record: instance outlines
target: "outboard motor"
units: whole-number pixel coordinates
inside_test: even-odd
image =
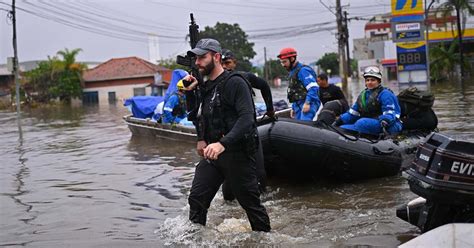
[[[408,180],[411,191],[420,196],[420,197],[397,209],[397,217],[419,227],[422,232],[426,232],[439,226],[450,223],[474,223],[474,143],[455,140],[439,133],[431,133],[424,142],[420,143],[416,156],[410,167],[401,175]]]

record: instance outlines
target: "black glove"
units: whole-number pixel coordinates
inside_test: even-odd
[[[390,123],[386,120],[381,120],[380,123],[381,127],[384,128],[388,128],[389,124]]]
[[[333,122],[332,126],[340,126],[344,124],[343,121],[339,118],[338,118]]]

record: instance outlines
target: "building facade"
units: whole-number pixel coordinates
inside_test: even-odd
[[[166,87],[171,79],[171,70],[157,65],[137,57],[127,57],[125,58],[116,58],[105,62],[91,69],[87,70],[83,73],[84,86],[83,91],[83,103],[87,104],[92,103],[105,104],[118,102],[134,96],[151,95],[163,95]]]

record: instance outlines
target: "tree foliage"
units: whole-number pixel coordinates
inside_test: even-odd
[[[250,71],[252,67],[250,61],[256,54],[253,49],[254,43],[248,41],[248,37],[246,33],[242,30],[238,24],[233,24],[221,23],[217,22],[215,26],[213,27],[206,26],[204,30],[199,32],[199,38],[212,38],[218,40],[223,48],[231,50],[235,55],[238,62],[236,70],[246,71]]]
[[[460,55],[459,52],[456,52],[458,48],[458,40],[454,39],[452,43],[441,43],[434,46],[430,46],[429,54],[430,58],[430,77],[436,81],[446,79],[455,79],[456,75],[455,71],[456,65],[459,65],[459,59]],[[465,60],[464,65],[465,69],[470,69],[469,63]]]
[[[474,6],[471,0],[448,0],[442,4],[438,7],[438,11],[442,12],[444,16],[450,15],[454,10],[456,14],[456,22],[457,34],[455,38],[458,40],[458,44],[461,50],[464,50],[464,46],[463,37],[464,30],[462,30],[463,25],[465,27],[466,22],[468,18],[461,18],[463,14],[466,15],[474,15]],[[458,57],[459,65],[464,68],[469,70],[470,69],[468,65],[463,58],[464,57],[463,53],[459,53],[457,57]]]
[[[84,64],[76,63],[76,56],[82,49],[75,49],[71,50],[66,49],[57,53],[58,56],[48,57],[48,60],[40,62],[37,68],[25,73],[25,88],[32,99],[36,101],[46,103],[54,99],[58,98],[62,101],[66,102],[70,102],[73,97],[82,97],[81,74],[86,67]]]
[[[277,77],[283,78],[287,76],[288,75],[288,71],[281,65],[279,60],[278,59],[276,60],[271,59],[267,61],[264,66],[264,71],[267,70],[268,74],[268,79],[266,80],[270,80]]]
[[[327,70],[330,69],[331,71],[330,75],[338,75],[339,73],[339,63],[338,54],[333,52],[331,53],[325,53],[316,63],[326,74],[327,72]]]

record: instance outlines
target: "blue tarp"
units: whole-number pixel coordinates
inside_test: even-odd
[[[134,117],[139,118],[152,118],[158,120],[161,114],[162,113],[155,113],[155,110],[158,104],[162,102],[167,100],[171,95],[177,91],[177,82],[189,73],[181,69],[177,69],[173,71],[171,81],[166,92],[165,96],[136,96],[125,100],[124,105],[130,109]]]
[[[134,117],[139,118],[151,118],[157,105],[164,100],[164,96],[136,96],[125,100],[124,105],[125,106],[131,106],[131,110]]]

